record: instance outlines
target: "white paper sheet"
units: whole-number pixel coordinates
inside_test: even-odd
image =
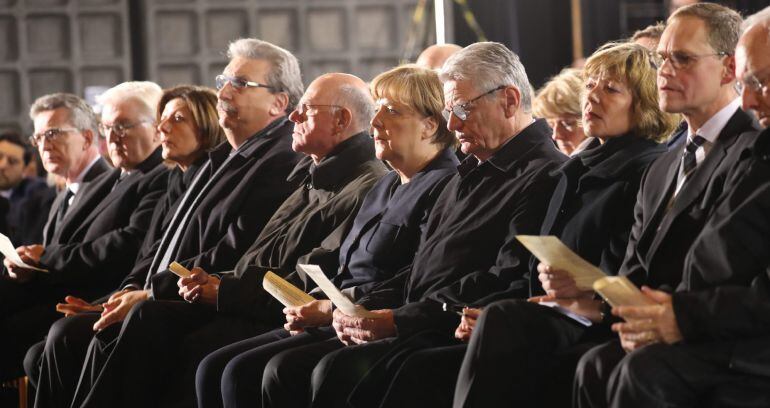
[[[347,298],[325,275],[318,265],[298,264],[297,267],[308,275],[326,295],[332,303],[344,313],[349,316],[364,318],[378,318],[382,316],[371,312],[359,305],[356,305]]]
[[[0,234],[0,252],[10,261],[14,264],[22,268],[33,270],[41,272],[48,273],[48,270],[33,266],[27,264],[23,262],[16,251],[16,248],[7,236],[1,233]]]

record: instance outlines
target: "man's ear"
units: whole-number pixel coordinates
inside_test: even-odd
[[[272,116],[280,116],[285,114],[288,108],[289,102],[289,98],[288,94],[284,92],[279,92],[281,93],[274,94],[275,98],[273,104],[270,106],[269,113]]]
[[[340,131],[347,129],[351,125],[352,121],[352,112],[348,109],[343,107],[343,108],[338,109],[337,115],[335,117],[336,125]]]
[[[734,55],[729,55],[724,58],[723,65],[723,73],[721,83],[723,85],[730,83],[736,79],[736,63]]]
[[[93,145],[94,145],[96,136],[94,132],[90,129],[85,129],[81,131],[81,135],[84,137],[85,141],[84,146],[84,150],[86,150]]]
[[[521,91],[515,86],[511,85],[506,87],[502,90],[505,98],[505,113],[507,118],[513,117],[520,107],[521,101]]]

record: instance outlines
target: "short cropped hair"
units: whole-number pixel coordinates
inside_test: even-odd
[[[668,19],[668,23],[675,19],[686,17],[692,17],[700,19],[705,23],[708,31],[709,43],[712,48],[717,52],[733,55],[741,33],[742,18],[737,12],[727,7],[713,3],[696,3],[677,9]]]
[[[502,44],[495,42],[477,42],[466,47],[449,57],[442,68],[439,77],[444,82],[451,80],[469,80],[479,92],[485,92],[502,85],[512,85],[519,89],[522,110],[527,113],[531,112],[532,96],[531,87],[525,69],[518,56]]]
[[[664,112],[659,108],[657,86],[657,73],[648,50],[642,46],[634,43],[609,43],[604,45],[588,58],[585,65],[583,74],[585,78],[604,76],[623,81],[631,92],[632,96],[632,133],[639,137],[660,141],[668,136],[675,128],[679,121],[679,116]]]
[[[657,22],[656,24],[650,25],[642,29],[635,31],[630,40],[635,41],[642,38],[650,38],[656,40],[660,39],[665,28],[665,23],[661,22]]]
[[[96,98],[97,102],[103,105],[113,103],[119,103],[126,100],[134,100],[139,103],[144,115],[151,119],[155,119],[155,114],[158,104],[163,92],[162,88],[156,83],[148,81],[128,81],[117,85],[107,90]]]
[[[450,147],[456,144],[455,134],[447,129],[447,122],[442,113],[444,107],[443,88],[436,71],[413,64],[406,64],[380,74],[372,80],[370,86],[372,95],[375,100],[383,98],[397,102],[408,107],[420,115],[433,118],[438,123],[438,129],[432,141],[444,148]]]
[[[293,111],[303,94],[304,90],[298,60],[291,52],[271,43],[257,39],[249,38],[241,38],[230,43],[227,52],[227,57],[231,59],[235,57],[268,61],[272,67],[266,79],[267,85],[273,87],[274,92],[287,92],[289,99],[289,103],[286,109],[286,113]]]
[[[32,158],[32,149],[30,145],[23,139],[19,133],[13,130],[5,129],[0,130],[0,142],[5,141],[12,144],[19,146],[23,149],[23,159],[24,165],[28,165]]]
[[[370,123],[375,113],[375,109],[374,102],[370,94],[364,89],[348,84],[343,84],[337,88],[334,97],[334,105],[344,106],[351,110],[353,116],[351,124],[356,133],[366,131],[370,128]]]
[[[99,134],[98,130],[99,120],[92,107],[81,98],[73,94],[67,93],[55,93],[42,96],[36,99],[30,107],[29,116],[34,121],[35,117],[42,112],[63,108],[69,112],[69,120],[73,126],[80,130],[90,130],[95,137]]]
[[[187,85],[183,85],[164,90],[157,107],[157,119],[158,123],[167,104],[175,99],[182,99],[191,112],[193,120],[198,130],[198,135],[202,151],[209,151],[226,140],[223,129],[219,126],[218,119],[218,114],[216,109],[217,99],[216,93],[212,89],[204,87]]]
[[[538,92],[533,104],[533,112],[535,116],[545,118],[551,118],[569,116],[574,116],[581,117],[582,112],[581,103],[581,94],[583,90],[583,83],[582,70],[573,68],[565,68],[557,75],[551,78]]]

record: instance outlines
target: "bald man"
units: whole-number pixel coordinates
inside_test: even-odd
[[[369,122],[374,112],[374,103],[364,82],[355,76],[335,73],[322,76],[310,85],[289,118],[295,124],[292,136],[292,149],[305,155],[290,174],[286,182],[300,185],[280,206],[232,271],[208,271],[195,267],[191,276],[178,279],[179,295],[187,301],[147,301],[136,305],[126,318],[121,333],[107,353],[100,352],[95,345],[90,352],[81,383],[95,379],[87,393],[77,390],[74,407],[118,406],[193,406],[195,368],[205,355],[229,343],[260,334],[281,324],[284,319],[282,308],[262,288],[263,275],[269,270],[302,285],[302,279],[293,279],[297,262],[318,264],[329,273],[336,272],[340,245],[350,227],[366,193],[388,171],[383,163],[376,159],[373,142],[368,133]],[[143,378],[142,391],[127,393],[122,378]],[[145,381],[151,373],[145,370],[151,365],[154,381]]]
[[[754,113],[763,128],[770,128],[770,6],[756,14],[756,18],[747,20],[748,26],[739,41],[736,51],[736,75],[739,80],[743,109]]]
[[[437,70],[441,68],[446,60],[452,55],[463,48],[454,44],[436,44],[430,46],[421,52],[416,62],[417,65],[431,69]]]

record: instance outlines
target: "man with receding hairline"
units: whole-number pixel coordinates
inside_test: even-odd
[[[415,63],[418,65],[435,70],[439,70],[443,65],[444,63],[449,57],[462,49],[460,46],[453,44],[436,44],[428,47],[420,53]]]

